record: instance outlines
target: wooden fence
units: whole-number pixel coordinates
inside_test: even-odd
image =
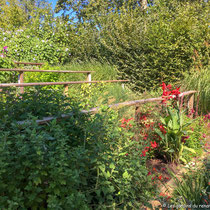
[[[103,82],[107,83],[126,82],[128,82],[128,80],[114,80],[96,81],[92,81],[91,78],[91,73],[95,71],[80,71],[60,70],[48,70],[28,69],[9,69],[1,68],[0,71],[12,71],[19,72],[18,79],[18,83],[6,83],[0,84],[0,88],[9,87],[20,87],[20,93],[24,93],[24,87],[29,86],[39,86],[58,85],[64,85],[64,93],[67,94],[68,90],[68,86],[71,84],[79,84],[90,83],[88,84],[95,83],[99,83]],[[24,83],[24,72],[31,72],[50,73],[80,73],[85,74],[87,75],[86,80],[87,81],[79,81],[59,82],[46,82],[28,83]],[[21,62],[15,62],[15,64],[34,65],[38,65],[40,66],[44,64],[42,63],[35,63],[27,62],[29,63]]]
[[[135,108],[135,119],[138,114],[140,110],[140,105],[153,102],[154,103],[161,102],[163,99],[163,97],[159,97],[157,98],[142,99],[140,100],[130,101],[114,104],[107,106],[110,108],[115,109],[119,109],[128,106],[134,106]],[[181,101],[181,105],[183,100],[183,99],[185,96],[189,96],[189,98],[187,100],[188,111],[189,110],[191,110],[193,108],[194,104],[194,94],[197,92],[195,91],[189,91],[181,93],[179,96],[178,96]],[[74,115],[72,114],[74,113],[70,113],[68,114],[62,114],[61,117],[45,117],[41,120],[39,120],[35,121],[39,124],[45,124],[53,120],[58,119],[56,120],[68,118]],[[97,113],[99,111],[100,107],[96,107],[89,110],[82,110],[81,113],[86,114],[90,113],[91,114]],[[25,121],[19,121],[18,124],[23,125],[31,122]],[[175,97],[174,95],[173,97]]]

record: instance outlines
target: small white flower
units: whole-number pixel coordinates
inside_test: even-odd
[[[16,48],[15,51],[16,52],[17,52]]]
[[[42,40],[43,43],[46,41]]]
[[[69,49],[67,47],[65,51],[68,51]]]

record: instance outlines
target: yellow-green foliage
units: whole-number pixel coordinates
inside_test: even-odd
[[[186,75],[184,82],[183,80],[184,87],[188,90],[194,90],[198,91],[197,94],[200,97],[195,97],[195,100],[196,104],[199,103],[199,111],[205,113],[206,113],[210,112],[210,71],[208,67],[204,68],[200,69],[202,70],[192,70],[192,72],[190,74]],[[198,100],[200,101],[197,101]]]

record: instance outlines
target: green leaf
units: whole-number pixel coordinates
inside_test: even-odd
[[[182,162],[187,163],[187,161],[182,157],[179,158]]]
[[[196,152],[194,149],[184,146],[183,146],[183,149],[189,151],[193,153],[197,153]]]
[[[128,179],[130,176],[127,171],[127,169],[123,174],[123,178]]]
[[[111,163],[110,166],[111,169],[115,169],[115,167],[114,163]]]

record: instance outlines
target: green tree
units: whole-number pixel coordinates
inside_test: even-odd
[[[78,0],[80,1],[74,0],[58,0],[56,7],[56,12],[58,12],[63,11],[63,15],[67,18],[74,16],[79,22],[81,22],[93,20],[94,17],[99,16],[107,15],[107,13],[114,12],[120,12],[120,8],[123,7],[135,8],[138,7],[142,9],[146,9],[147,5],[147,0],[88,0]]]
[[[44,0],[0,0],[1,9],[0,10],[0,27],[7,30],[15,30],[21,28],[21,27],[30,25],[38,21],[39,22],[44,19],[47,13],[52,13],[52,9],[48,3]]]

